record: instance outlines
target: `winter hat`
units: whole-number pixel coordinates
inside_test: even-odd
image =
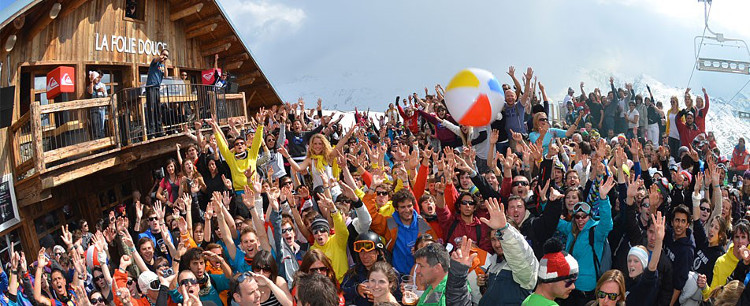
[[[649,176],[653,177],[657,174],[659,174],[661,178],[663,175],[663,173],[659,170],[653,167],[652,167],[648,169]]]
[[[685,178],[686,181],[687,179],[687,184],[690,184],[692,180],[692,174],[690,174],[687,170],[683,170],[679,173]]]
[[[139,275],[138,280],[138,284],[139,288],[144,295],[150,290],[152,291],[156,291],[160,290],[158,284],[155,289],[151,284],[156,284],[153,282],[159,282],[157,274],[151,271],[144,271]]]
[[[648,256],[647,252],[641,248],[636,246],[632,246],[634,247],[631,247],[628,253],[628,257],[633,256],[634,256],[639,259],[642,264],[642,268],[645,269],[647,268]]]
[[[662,194],[665,204],[666,203],[670,193],[672,186],[665,177],[662,177],[662,178],[656,181],[655,183],[659,190]]]
[[[321,217],[318,217],[313,220],[310,225],[310,229],[312,230],[323,226],[329,229],[330,229],[330,225],[326,219]]]
[[[549,283],[576,278],[578,276],[579,268],[576,259],[562,250],[562,243],[554,237],[545,242],[544,249],[545,254],[540,261],[539,271],[538,276],[541,283]]]

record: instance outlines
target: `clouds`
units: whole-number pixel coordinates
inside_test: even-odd
[[[305,11],[300,8],[291,7],[280,2],[273,2],[265,0],[221,0],[222,5],[233,22],[239,28],[236,30],[255,46],[290,35],[299,30],[304,23],[307,17]]]
[[[491,71],[505,82],[510,82],[505,73],[511,64],[521,71],[532,65],[553,99],[562,98],[569,85],[575,88],[582,79],[590,88],[607,85],[606,79],[592,80],[586,71],[595,70],[625,78],[646,74],[673,86],[685,86],[694,64],[693,38],[703,30],[703,4],[696,1],[674,0],[596,0],[562,1],[558,0],[501,2],[468,0],[460,3],[447,0],[415,0],[403,2],[357,2],[338,0],[303,2],[252,0],[220,0],[267,74],[284,100],[294,100],[301,95],[309,99],[320,97],[341,109],[363,108],[392,101],[396,95],[405,96],[426,86],[432,88],[435,83],[446,83],[454,73],[466,67],[479,67]],[[743,37],[743,31],[750,31],[750,19],[735,16],[750,9],[750,0],[724,0],[715,2],[711,14],[711,28],[730,37]],[[696,72],[690,85],[695,88],[706,87],[714,94],[731,97],[746,80],[746,76]],[[706,48],[705,55],[710,58],[710,48]]]

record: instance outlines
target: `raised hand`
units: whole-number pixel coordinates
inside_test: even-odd
[[[245,191],[242,195],[242,200],[244,205],[250,210],[252,210],[255,206],[255,193],[250,186],[245,186]],[[217,192],[215,192],[213,197],[216,197]]]
[[[600,198],[602,199],[606,199],[609,192],[614,186],[615,184],[614,179],[612,176],[608,176],[607,180],[601,184],[600,189]]]
[[[515,73],[515,69],[514,66],[510,66],[507,73],[509,76],[514,77]]]
[[[480,221],[487,225],[489,227],[493,229],[497,229],[504,228],[507,223],[506,215],[504,209],[504,205],[498,202],[497,198],[490,198],[487,200],[485,200],[485,205],[489,213],[490,218],[489,220],[483,217],[480,217]]]
[[[451,258],[455,261],[471,268],[473,260],[477,257],[477,253],[471,253],[472,241],[469,237],[463,236],[461,242],[460,247],[451,254]]]
[[[665,223],[666,225],[665,217],[663,217],[660,211],[657,211],[655,217],[653,213],[651,216],[656,232],[656,240],[658,241],[662,241],[665,235]],[[750,253],[748,256],[750,257]]]

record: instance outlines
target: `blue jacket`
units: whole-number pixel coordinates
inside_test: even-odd
[[[596,226],[594,236],[594,246],[597,256],[601,260],[605,241],[613,227],[613,223],[611,213],[611,207],[608,198],[603,200],[599,198],[596,204],[600,208],[599,213],[600,221],[595,221],[590,218],[581,232],[574,238],[571,230],[574,223],[564,220],[560,220],[556,229],[567,236],[566,249],[578,262],[579,268],[579,275],[575,285],[577,290],[586,291],[590,291],[595,290],[597,279],[592,249],[589,243],[589,231],[591,227]],[[572,251],[570,248],[574,240],[576,241]]]
[[[400,273],[405,274],[410,273],[411,268],[414,264],[414,258],[412,253],[412,249],[416,240],[420,234],[419,216],[415,209],[414,211],[411,224],[407,225],[403,224],[397,210],[394,212],[391,219],[398,225],[398,233],[393,250],[393,258],[398,258],[401,260],[394,260],[393,263],[394,268]]]

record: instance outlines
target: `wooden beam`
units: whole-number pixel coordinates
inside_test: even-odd
[[[35,25],[26,33],[22,35],[17,35],[20,37],[26,37],[31,38],[35,37],[38,33],[48,26],[54,19],[49,18],[49,13],[41,13],[34,23],[26,23]],[[61,11],[56,19],[61,20],[69,14],[76,10],[81,5],[90,0],[75,0],[68,3],[63,4]],[[51,6],[52,2],[50,2],[49,6],[45,6],[47,12]]]
[[[61,102],[44,105],[40,106],[40,110],[41,114],[53,113],[54,112],[69,110],[77,110],[87,108],[106,106],[109,106],[111,101],[110,98],[93,98],[89,99],[85,99],[66,102]]]
[[[189,39],[208,34],[212,32],[219,26],[216,22],[205,27],[186,33],[186,38]]]
[[[212,56],[212,55],[226,51],[230,48],[232,44],[231,43],[227,43],[223,45],[208,49],[204,49],[201,53],[202,56]]]
[[[76,179],[122,163],[129,163],[137,158],[132,152],[110,157],[98,162],[93,163],[82,167],[78,167],[69,171],[64,171],[56,175],[50,176],[42,179],[42,189],[48,189]]]
[[[255,80],[255,78],[253,77],[247,77],[245,78],[244,78],[237,80],[238,85],[240,86],[251,85]]]
[[[241,68],[244,63],[244,61],[234,61],[236,62],[231,62],[226,64],[224,68],[227,70],[236,70]]]
[[[237,42],[237,36],[231,35],[232,36],[227,36],[224,38],[208,43],[202,43],[201,46],[202,49],[209,49],[217,47],[228,43],[232,43]]]
[[[170,15],[170,21],[175,21],[196,13],[200,12],[204,5],[203,3],[199,3],[194,5],[193,5]]]
[[[230,56],[226,57],[225,60],[227,62],[241,61],[245,61],[249,59],[250,57],[247,53],[243,52],[243,53]]]
[[[223,17],[220,15],[215,15],[201,20],[193,24],[186,28],[185,32],[190,32],[204,27],[209,25],[213,23],[218,23],[224,21]]]
[[[41,173],[45,168],[45,164],[43,158],[44,157],[43,153],[42,132],[41,121],[40,102],[32,102],[30,109],[30,115],[31,129],[32,139],[33,157],[35,161],[35,165],[34,166],[36,173]]]
[[[115,145],[114,137],[107,137],[98,139],[85,142],[70,146],[66,146],[61,148],[45,152],[44,157],[45,162],[52,162],[73,156],[85,153],[90,152],[109,147]]]

